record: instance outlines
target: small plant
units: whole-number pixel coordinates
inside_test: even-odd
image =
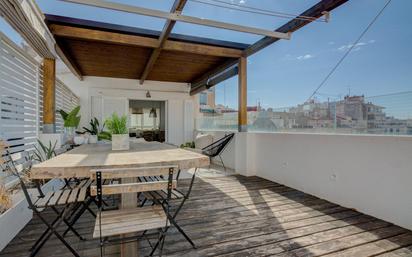
[[[78,106],[68,113],[63,110],[59,110],[60,116],[61,114],[63,121],[64,119],[64,127],[72,127],[77,128],[80,122],[81,116],[79,115],[78,114],[80,110],[80,106]]]
[[[180,147],[183,148],[195,148],[195,144],[192,140],[191,142],[187,142],[183,144],[182,143]]]
[[[33,146],[35,147],[35,151],[33,153],[31,157],[31,159],[39,162],[42,162],[46,160],[50,159],[55,156],[56,156],[55,151],[57,141],[56,141],[53,146],[51,141],[49,141],[49,145],[47,146],[44,144],[39,140],[37,140],[39,146]]]
[[[86,133],[86,132],[91,134],[92,135],[97,135],[98,139],[101,140],[111,140],[111,135],[109,132],[105,131],[104,132],[105,122],[102,126],[102,128],[100,128],[100,124],[97,118],[93,118],[95,119],[91,119],[89,123],[90,125],[90,129],[85,127],[83,127],[84,131],[82,134]]]
[[[98,138],[100,140],[107,140],[111,141],[112,140],[112,136],[110,132],[104,131],[103,131],[99,133]]]
[[[97,118],[93,118],[95,119],[91,119],[89,123],[90,125],[90,129],[85,127],[83,127],[84,130],[92,135],[98,135],[101,130],[102,131],[104,129],[104,125],[103,123],[103,128],[100,130],[100,124]]]
[[[111,117],[106,120],[105,123],[108,129],[113,135],[120,134],[128,134],[127,121],[127,116],[125,115],[119,117],[118,114],[114,113],[113,113]]]

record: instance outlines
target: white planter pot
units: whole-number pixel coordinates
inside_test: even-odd
[[[88,138],[88,142],[89,144],[93,144],[97,143],[98,139],[97,135],[90,135]]]
[[[28,209],[28,205],[26,200],[23,200],[23,197],[21,197],[21,200],[17,200],[17,203],[14,203],[12,208],[8,209],[7,211],[0,215],[0,227],[2,232],[0,234],[0,251],[4,249],[7,245],[32,218],[32,211]]]
[[[64,132],[63,143],[66,144],[66,143],[69,144],[73,144],[74,142],[75,130],[77,129],[74,127],[64,127]]]
[[[85,137],[81,136],[75,136],[73,142],[74,140],[74,144],[76,145],[80,145],[85,143]]]
[[[129,135],[127,134],[112,134],[112,150],[129,150],[130,145],[129,144]]]

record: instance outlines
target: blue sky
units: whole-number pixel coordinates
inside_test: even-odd
[[[281,107],[294,105],[305,101],[343,54],[345,50],[355,40],[387,0],[352,0],[332,12],[330,23],[315,22],[294,33],[291,40],[279,41],[248,59],[248,103],[253,106],[258,100],[266,107]],[[412,90],[412,33],[409,14],[412,9],[412,0],[393,0],[384,13],[330,79],[322,88],[318,96],[321,100],[329,97],[333,99],[348,93],[371,96]],[[159,30],[163,27],[164,20],[82,6],[51,0],[36,0],[41,9],[46,13],[84,18],[113,23]],[[261,16],[207,6],[189,1],[183,14],[262,28],[273,29],[285,23],[288,19]],[[173,32],[221,39],[246,43],[252,43],[259,39],[259,36],[182,23],[178,23]],[[297,14],[315,4],[317,0],[225,0],[270,10]],[[217,101],[236,108],[237,102],[237,78],[233,78],[216,86]],[[173,0],[116,0],[119,2],[168,11]],[[0,29],[18,43],[19,37],[1,20]]]

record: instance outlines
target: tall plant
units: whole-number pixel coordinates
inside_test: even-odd
[[[84,130],[92,135],[97,135],[101,132],[99,131],[103,131],[105,125],[104,123],[102,129],[100,129],[100,124],[97,118],[95,116],[95,118],[90,120],[89,125],[90,123],[90,129],[85,127],[83,127]]]
[[[127,123],[127,117],[126,115],[120,116],[116,113],[113,113],[111,117],[106,120],[105,123],[108,129],[111,133],[112,134],[128,134]]]
[[[50,140],[48,145],[43,144],[40,140],[37,140],[39,146],[33,146],[35,147],[35,151],[33,153],[31,158],[36,161],[41,162],[50,159],[55,156],[56,156],[55,150],[57,142],[56,140],[53,146],[51,141]]]
[[[59,110],[60,116],[61,114],[63,121],[64,119],[64,127],[72,127],[76,128],[78,127],[80,122],[81,116],[79,115],[78,114],[80,110],[80,106],[78,106],[68,113],[63,110]]]

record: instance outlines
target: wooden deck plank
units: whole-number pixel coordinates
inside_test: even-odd
[[[303,193],[291,188],[256,177],[230,176],[210,179],[196,179],[191,196],[178,217],[177,221],[198,246],[197,250],[193,250],[174,227],[169,230],[164,249],[163,256],[305,256],[365,256],[378,255],[382,257],[412,256],[412,232],[374,218]],[[1,253],[0,257],[25,257],[29,255],[28,250],[44,230],[44,225],[35,217]],[[88,241],[80,241],[70,232],[65,239],[84,257],[99,256],[98,239],[91,239],[96,219],[86,212],[75,226],[79,233],[86,237]],[[38,254],[38,257],[60,256],[67,257],[73,255],[53,236]],[[110,257],[119,256],[120,251],[118,246],[107,246],[104,255]],[[150,249],[147,241],[140,241],[141,254],[147,254]],[[178,188],[184,191],[189,184],[189,180],[179,180]],[[51,218],[56,215],[47,208],[42,214]],[[62,232],[66,227],[62,226],[57,229]]]

